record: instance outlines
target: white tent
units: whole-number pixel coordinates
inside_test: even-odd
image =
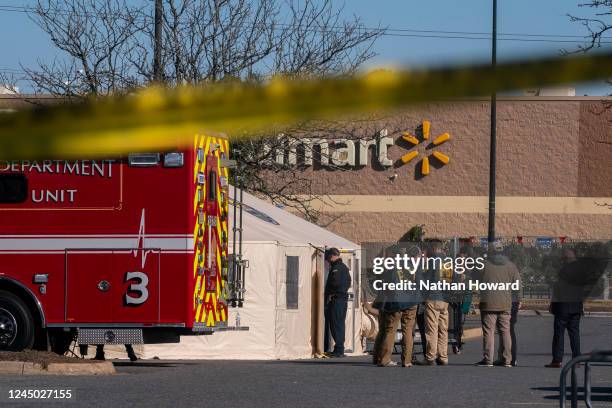
[[[353,285],[351,292],[359,295],[359,245],[345,239],[286,211],[244,192],[243,233],[243,259],[250,261],[246,274],[246,291],[244,308],[230,308],[228,324],[234,326],[239,312],[240,325],[249,327],[249,331],[224,331],[205,336],[183,336],[179,344],[148,345],[143,348],[142,358],[158,357],[164,359],[286,359],[309,358],[323,350],[323,289],[326,276],[322,251],[326,247],[336,247],[343,250],[342,258],[351,270]],[[346,323],[346,352],[362,353],[360,332],[361,315],[356,296],[349,304]],[[229,229],[233,225],[230,212]]]

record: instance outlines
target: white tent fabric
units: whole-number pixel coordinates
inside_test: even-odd
[[[285,244],[290,243],[311,244],[318,247],[333,247],[358,250],[359,245],[299,217],[245,192],[243,202],[245,209],[243,217],[245,225],[243,239],[247,241],[275,241]],[[230,224],[233,215],[230,210]],[[230,195],[233,200],[233,187]],[[266,221],[265,216],[271,218]],[[273,219],[277,223],[271,222]]]
[[[162,359],[288,359],[309,358],[322,347],[322,314],[324,266],[322,249],[326,246],[348,250],[346,257],[351,257],[353,269],[357,267],[358,245],[288,212],[244,192],[243,233],[243,259],[249,260],[249,267],[246,272],[246,296],[244,308],[230,308],[228,324],[234,327],[239,312],[241,326],[249,326],[249,331],[225,331],[203,336],[182,336],[179,344],[148,345],[135,349],[145,358],[158,357]],[[287,256],[299,258],[298,289],[298,308],[287,308]],[[361,315],[359,305],[354,313],[351,308],[347,314],[346,346],[354,352],[361,353],[360,329]],[[231,229],[233,215],[230,207],[229,229]],[[230,252],[233,245],[230,241]]]

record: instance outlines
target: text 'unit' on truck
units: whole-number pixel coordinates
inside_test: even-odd
[[[199,334],[227,328],[228,304],[236,303],[229,288],[237,284],[228,280],[228,215],[229,205],[228,162],[229,146],[226,138],[197,135],[191,148],[155,153],[130,154],[124,157],[81,160],[0,160],[0,349],[20,350],[49,344],[55,351],[64,352],[75,336],[80,344],[112,344],[176,342],[181,334]]]

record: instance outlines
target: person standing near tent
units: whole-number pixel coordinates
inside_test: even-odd
[[[402,351],[401,356],[401,367],[412,367],[413,339],[413,332],[416,319],[418,300],[418,295],[405,291],[401,293],[395,290],[389,290],[384,293],[384,301],[382,305],[382,341],[379,348],[377,366],[383,367],[397,366],[397,363],[391,360],[391,356],[394,348],[397,329],[399,323],[402,334],[401,347]],[[406,273],[402,270],[390,269],[386,269],[382,277],[383,282],[391,283],[397,285],[401,281],[405,281],[410,280],[415,283],[414,274]],[[403,247],[393,251],[397,254],[402,254]]]
[[[380,353],[385,335],[384,330],[384,312],[383,308],[384,304],[384,294],[382,291],[377,293],[377,295],[372,304],[371,307],[376,314],[378,326],[378,331],[375,340],[372,352],[372,361],[374,365],[378,365],[380,358]]]
[[[512,305],[510,321],[511,349],[511,353],[512,357],[511,364],[513,367],[517,366],[518,338],[516,332],[516,326],[518,319],[519,311],[522,306],[522,302],[518,300],[518,294],[512,291]],[[492,364],[499,366],[503,365],[503,352],[501,334],[500,332],[498,351],[498,359]]]
[[[455,302],[451,305],[454,315],[454,323],[455,339],[456,341],[452,348],[454,354],[461,354],[464,342],[463,340],[465,317],[469,313],[472,299],[472,295],[471,291],[461,291],[456,293],[455,298]],[[458,258],[462,258],[465,259],[474,258],[474,252],[472,247],[468,246],[463,246],[458,253]],[[457,273],[452,276],[459,282],[465,283],[469,278],[465,275],[471,272],[467,270],[461,273]]]
[[[437,364],[443,366],[448,365],[448,326],[449,314],[448,310],[449,306],[446,295],[443,291],[435,289],[429,289],[425,295],[425,327],[426,349],[425,359],[421,361],[417,361],[417,365],[426,366],[434,366]],[[432,240],[427,254],[426,269],[423,273],[423,280],[433,283],[444,281],[448,281],[448,274],[453,272],[444,269],[442,260],[443,256],[442,243],[438,240]]]
[[[571,248],[565,248],[562,252],[562,257],[563,265],[560,270],[558,278],[553,287],[553,297],[549,307],[549,312],[554,315],[554,332],[552,344],[552,351],[553,357],[552,362],[545,366],[549,368],[561,368],[564,352],[564,340],[565,332],[567,329],[573,358],[581,355],[580,344],[580,322],[581,318],[584,313],[584,307],[581,294],[583,286],[580,285],[581,275],[584,275],[584,265],[579,262],[576,256],[575,250]]]
[[[340,257],[340,251],[336,248],[330,248],[325,251],[325,259],[329,264],[329,272],[324,292],[325,300],[325,311],[326,327],[329,325],[330,332],[335,344],[332,352],[328,354],[331,357],[344,357],[345,326],[345,322],[347,310],[348,290],[351,285],[351,278],[348,267],[345,265]],[[325,343],[325,351],[328,351],[328,340]]]
[[[510,329],[511,313],[514,289],[505,288],[496,290],[490,289],[480,291],[480,300],[479,304],[483,334],[483,359],[475,365],[482,367],[490,367],[494,365],[493,360],[495,336],[495,329],[499,332],[503,359],[496,364],[506,367],[512,367],[512,339]],[[480,282],[492,284],[509,284],[518,282],[519,290],[515,292],[515,299],[520,302],[520,274],[515,264],[502,253],[503,247],[500,242],[495,242],[484,264],[484,269],[475,274]]]

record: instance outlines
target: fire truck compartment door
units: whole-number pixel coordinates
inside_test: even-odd
[[[65,315],[67,323],[127,323],[142,324],[159,322],[159,286],[160,254],[158,249],[128,249],[124,250],[66,250],[66,300]]]

